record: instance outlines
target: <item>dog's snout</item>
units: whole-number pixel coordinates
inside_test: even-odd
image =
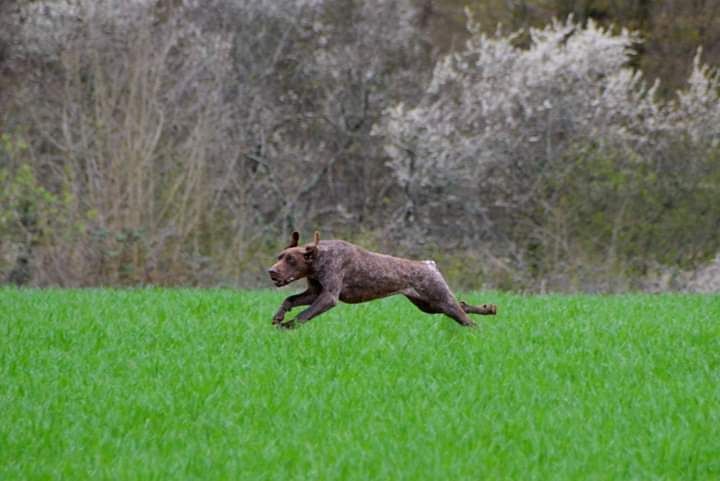
[[[267,271],[270,276],[278,275],[276,274],[278,273],[277,270],[273,267],[272,267]]]

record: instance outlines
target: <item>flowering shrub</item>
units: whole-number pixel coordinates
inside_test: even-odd
[[[566,22],[555,21],[543,28],[509,34],[484,35],[469,21],[472,35],[463,50],[440,59],[422,99],[413,106],[398,104],[386,110],[384,118],[373,131],[384,138],[389,165],[408,198],[406,219],[429,235],[449,225],[456,227],[456,241],[474,245],[486,240],[521,271],[544,277],[553,269],[568,269],[567,262],[590,255],[628,266],[643,246],[655,248],[658,260],[672,262],[688,259],[667,245],[674,229],[687,229],[676,220],[680,214],[671,210],[682,204],[683,215],[692,213],[693,197],[699,193],[700,172],[716,172],[720,123],[719,76],[696,57],[687,89],[668,101],[657,96],[658,82],[650,85],[629,64],[640,37],[631,31],[606,29],[590,21],[583,27],[569,18]],[[633,226],[651,209],[659,209],[652,228],[641,232]],[[692,256],[706,257],[717,247],[717,241],[696,243]],[[658,224],[663,231],[664,246],[652,244]],[[673,178],[673,189],[667,186],[663,173]],[[672,258],[662,257],[672,251]]]
[[[530,44],[527,49],[516,45],[522,33],[490,37],[481,33],[470,23],[469,27],[474,34],[462,52],[449,55],[436,64],[432,80],[420,102],[412,109],[400,104],[387,110],[384,122],[376,132],[387,137],[386,148],[399,181],[429,184],[439,181],[438,170],[479,173],[478,169],[500,162],[527,161],[536,162],[551,161],[569,145],[592,139],[603,145],[642,150],[646,145],[668,139],[666,134],[689,134],[694,141],[719,138],[720,122],[715,121],[720,112],[718,75],[701,63],[699,51],[686,91],[678,92],[677,102],[662,101],[656,97],[657,83],[649,87],[642,79],[642,74],[628,66],[634,52],[633,45],[641,41],[636,34],[624,29],[617,35],[591,21],[584,28],[569,19],[563,23],[556,21],[542,29],[529,29]],[[411,152],[417,159],[411,176],[408,160]]]

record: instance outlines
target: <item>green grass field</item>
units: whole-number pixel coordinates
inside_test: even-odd
[[[0,295],[0,480],[187,480],[667,480],[720,479],[720,297],[687,295],[567,296],[526,297],[495,293],[467,295],[469,302],[498,302],[501,311],[497,317],[475,317],[480,329],[462,329],[445,317],[424,315],[401,297],[359,305],[342,305],[297,330],[283,333],[269,323],[280,300],[293,291],[169,290],[1,290]]]

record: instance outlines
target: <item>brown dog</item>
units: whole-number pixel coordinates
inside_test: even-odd
[[[305,292],[287,297],[273,318],[273,323],[281,327],[290,328],[307,321],[335,306],[339,300],[348,303],[359,303],[396,294],[403,294],[422,311],[430,314],[443,313],[464,326],[475,327],[474,323],[465,313],[489,315],[497,314],[497,307],[491,304],[472,306],[462,302],[458,303],[433,260],[416,261],[375,253],[341,240],[319,241],[319,233],[315,233],[314,243],[298,247],[299,234],[293,231],[290,244],[279,254],[277,262],[267,271],[276,286],[280,287],[302,278],[307,278],[308,287]],[[299,305],[311,305],[292,321],[284,322],[285,313]]]

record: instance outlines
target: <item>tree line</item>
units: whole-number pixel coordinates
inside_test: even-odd
[[[264,266],[290,230],[347,238],[372,248],[403,255],[435,258],[448,276],[465,288],[608,291],[627,289],[681,288],[699,278],[692,273],[714,258],[720,247],[720,107],[716,47],[717,23],[714,2],[577,1],[470,2],[411,0],[101,1],[9,1],[0,8],[0,280],[28,285],[265,285]],[[675,30],[687,33],[673,44]],[[681,54],[669,56],[670,43]]]

